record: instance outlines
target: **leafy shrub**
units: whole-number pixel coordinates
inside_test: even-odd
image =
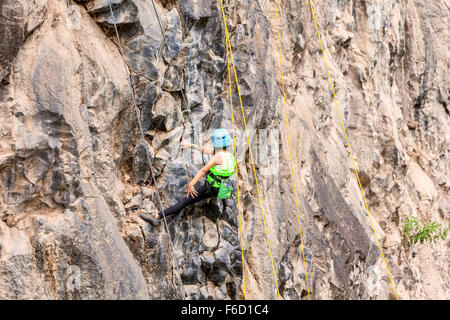
[[[404,240],[411,245],[415,245],[419,241],[422,245],[425,241],[429,241],[431,243],[438,241],[440,239],[444,240],[445,239],[450,228],[450,223],[447,228],[441,229],[442,225],[435,222],[429,222],[423,226],[420,225],[416,217],[408,215],[403,228],[404,236]]]

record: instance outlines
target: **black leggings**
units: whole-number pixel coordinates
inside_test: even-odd
[[[182,209],[190,205],[208,198],[217,197],[219,189],[211,186],[206,182],[197,190],[198,195],[193,197],[191,196],[188,198],[185,196],[174,205],[164,210],[164,216],[169,216],[174,214],[178,214]],[[160,211],[158,214],[161,219],[163,215]]]

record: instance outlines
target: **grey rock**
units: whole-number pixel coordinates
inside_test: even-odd
[[[217,267],[213,267],[213,269],[207,276],[207,280],[212,282],[216,285],[220,285],[224,283],[227,275],[228,275],[227,271],[221,268]]]
[[[205,274],[208,274],[212,267],[214,262],[214,255],[211,253],[207,251],[206,251],[200,256],[201,262],[201,267]]]
[[[182,89],[184,88],[184,83],[183,68],[178,66],[174,64],[173,64],[168,67],[168,68],[165,73],[164,77],[164,81],[162,85],[162,89],[170,92],[183,90]]]
[[[154,211],[159,211],[155,205],[154,202],[149,199],[151,198],[146,198],[142,201],[141,210],[142,212],[151,213],[156,212]]]
[[[183,283],[188,284],[196,284],[203,283],[204,281],[204,275],[200,268],[201,264],[201,259],[197,256],[193,256],[195,257],[191,257],[184,263],[182,275]]]
[[[25,37],[25,26],[24,22],[25,8],[21,2],[8,0],[10,1],[3,1],[0,5],[1,10],[4,14],[0,18],[0,26],[2,30],[0,41],[0,82],[9,72],[13,61],[18,52]]]
[[[200,288],[200,293],[199,300],[210,300],[211,296],[209,293],[208,287],[205,286]]]
[[[205,218],[203,223],[203,227],[205,231],[203,236],[201,240],[204,247],[208,250],[212,250],[218,246],[219,242],[219,233],[217,232],[217,228],[214,222],[213,222],[207,218]]]
[[[169,63],[174,59],[175,59],[182,49],[182,35],[180,17],[176,8],[174,8],[168,13],[166,17],[167,21],[166,38],[166,44],[164,49],[163,56],[167,63]]]
[[[216,299],[221,300],[223,300],[227,295],[227,291],[225,283],[217,288],[216,289]]]
[[[180,5],[181,11],[183,16],[188,17],[195,20],[199,20],[201,18],[206,18],[211,16],[212,14],[211,9],[212,1],[210,0],[182,0],[180,1]]]
[[[236,233],[236,228],[231,227],[231,225],[227,223],[227,222],[223,220],[219,220],[217,223],[219,227],[219,231],[222,238],[230,243],[234,243],[236,240],[238,236],[237,231]]]
[[[280,266],[279,275],[279,281],[281,282],[285,282],[291,278],[292,274],[292,272],[287,265],[282,263]]]
[[[153,163],[154,156],[154,152],[152,147],[145,141],[141,140],[136,146],[133,152],[132,161],[132,177],[135,182],[139,184],[145,182],[150,176],[150,167],[147,155],[148,152],[150,159]]]
[[[136,96],[137,104],[140,108],[141,112],[141,122],[142,128],[144,132],[148,131],[152,122],[153,116],[153,109],[156,102],[160,99],[162,95],[162,91],[160,87],[155,85],[151,83],[146,79],[137,86],[136,91]]]
[[[144,198],[151,198],[153,195],[154,194],[152,190],[147,187],[143,186],[145,187],[141,187],[141,192]]]
[[[160,188],[165,192],[161,195],[166,206],[166,207],[175,204],[180,198],[185,196],[186,187],[188,183],[188,179],[186,169],[183,163],[179,161],[175,161],[167,164],[164,170],[165,174],[161,183]]]
[[[87,2],[87,7],[89,11],[89,12],[94,13],[109,11],[109,5],[110,3],[113,9],[119,7],[124,3],[130,1],[126,0],[92,0],[90,1],[84,1]]]
[[[162,44],[162,40],[144,35],[140,35],[133,38],[123,46],[127,54],[126,59],[127,59],[127,63],[133,73],[144,76],[151,81],[156,81],[159,77],[161,72],[165,72],[161,68],[160,64],[157,61],[157,57]]]
[[[186,298],[186,299],[191,300],[198,300],[200,296],[200,292],[197,286],[191,285],[187,285],[184,287]]]
[[[52,150],[48,150],[44,151],[36,152],[33,156],[28,158],[24,161],[24,165],[25,169],[24,174],[27,179],[34,184],[37,184],[45,175],[53,164],[53,157],[54,155]]]
[[[243,247],[247,289],[258,299],[277,299],[265,236],[267,226],[282,299],[307,299],[305,278],[307,270],[313,299],[389,299],[393,297],[360,192],[337,116],[318,41],[304,41],[314,27],[303,3],[284,1],[279,10],[286,101],[302,226],[300,237],[284,134],[268,148],[259,140],[260,132],[250,139],[267,221],[263,227],[246,140],[238,138],[240,195],[244,235],[240,239],[236,198],[226,200],[208,199],[168,218],[168,234],[163,224],[155,227],[138,218],[137,204],[145,211],[153,211],[160,193],[163,207],[168,207],[184,196],[187,183],[202,165],[197,151],[181,156],[179,141],[191,139],[198,144],[209,142],[208,132],[217,127],[231,128],[229,86],[232,94],[236,125],[242,128],[242,118],[235,80],[228,83],[223,24],[218,4],[210,0],[155,1],[161,19],[162,33],[151,1],[112,0],[113,7],[147,141],[140,147],[138,125],[113,28],[107,0],[66,2],[51,0],[2,1],[0,5],[0,212],[0,299],[183,299],[175,263],[182,269],[187,299],[242,299],[241,239]],[[449,31],[445,24],[447,9],[443,1],[420,5],[416,2],[384,1],[378,6],[366,6],[363,2],[327,1],[316,5],[317,17],[324,30],[322,38],[335,88],[367,201],[392,275],[403,299],[446,299],[448,282],[427,282],[422,267],[436,275],[447,275],[446,246],[416,247],[408,260],[397,252],[404,215],[413,212],[444,224],[448,216],[448,127],[446,39]],[[259,1],[241,0],[238,5],[225,4],[247,127],[271,131],[283,128],[284,110],[273,17]],[[279,166],[267,175],[265,158],[279,147]],[[151,146],[156,185],[149,178],[150,169],[142,153]],[[301,241],[303,240],[307,269],[303,271]],[[73,28],[69,22],[77,16],[80,20],[79,28]],[[151,192],[139,191],[141,183],[148,182]],[[180,110],[190,110],[190,117],[180,116]],[[187,105],[180,96],[186,90]],[[168,42],[162,48],[164,31]]]
[[[151,122],[150,129],[155,129],[163,131],[170,131],[177,127],[181,123],[182,119],[181,109],[179,105],[172,97],[169,93],[164,92],[161,97],[156,104],[153,111],[153,117]]]
[[[234,262],[232,266],[232,270],[234,274],[237,278],[242,278],[243,267],[240,257],[241,259],[241,254],[240,249],[238,253],[235,253],[235,258]]]
[[[230,256],[233,251],[232,247],[227,241],[223,241],[215,252],[215,259],[214,266],[218,268],[223,268],[227,270],[231,270],[231,261]]]
[[[130,200],[125,206],[126,209],[129,210],[135,210],[141,207],[142,201],[142,195],[139,193],[137,194],[131,198],[131,202]]]
[[[158,150],[158,156],[162,159],[166,159],[170,161],[174,161],[177,157],[180,150],[180,145],[179,141],[180,141],[183,134],[184,128],[182,127],[176,127],[175,129],[169,132],[158,132],[158,135],[152,140],[154,148]],[[168,126],[172,125],[169,122]]]
[[[186,54],[185,84],[186,88],[186,98],[191,109],[199,105],[203,102],[204,94],[204,85],[199,71],[197,66],[199,57],[199,43],[201,35],[198,32],[194,31],[189,36],[187,45]]]
[[[45,13],[47,8],[47,0],[19,1],[5,0],[0,3],[0,11],[3,13],[0,16],[0,28],[2,32],[0,35],[0,84],[9,73],[11,66],[23,42],[28,34],[29,34],[43,22]]]
[[[135,4],[131,1],[116,1],[111,2],[113,11],[112,15],[109,6],[109,1],[94,1],[94,5],[90,11],[91,13],[96,14],[95,17],[98,23],[112,27],[115,23],[118,25],[133,24],[139,22],[138,10]],[[121,5],[115,5],[116,3]]]

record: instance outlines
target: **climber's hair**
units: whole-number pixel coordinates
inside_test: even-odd
[[[214,153],[215,153],[219,150],[227,151],[227,147],[225,145],[224,147],[214,148]]]

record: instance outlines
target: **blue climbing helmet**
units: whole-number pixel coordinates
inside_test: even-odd
[[[225,147],[230,145],[231,143],[231,138],[227,130],[222,128],[221,128],[214,130],[212,137],[212,142],[214,147],[217,148]]]

